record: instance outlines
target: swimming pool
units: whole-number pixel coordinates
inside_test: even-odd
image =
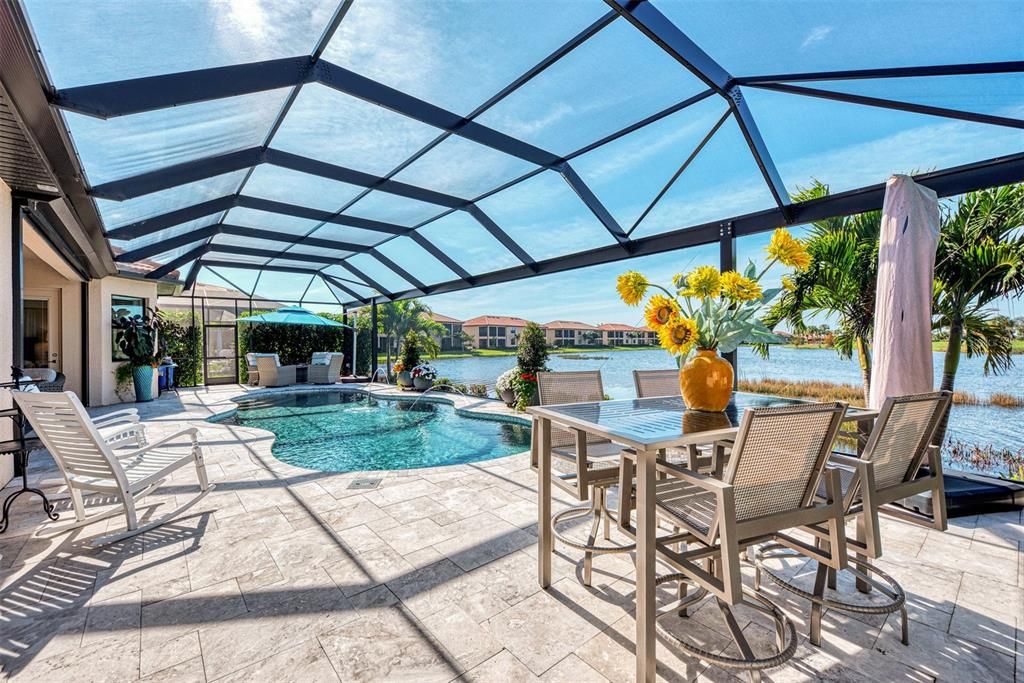
[[[355,392],[320,391],[274,394],[238,400],[238,411],[216,422],[264,429],[277,435],[272,450],[275,457],[286,463],[308,469],[333,472],[410,469],[474,462],[501,457],[528,450],[530,445],[530,429],[527,425],[459,416],[451,405],[421,401],[381,399]]]

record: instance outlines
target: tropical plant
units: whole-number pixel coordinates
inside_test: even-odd
[[[524,372],[534,373],[547,370],[548,352],[547,344],[544,332],[536,323],[528,322],[520,334],[517,345],[517,365]]]
[[[147,309],[142,315],[122,316],[113,320],[113,326],[117,331],[114,339],[130,367],[152,366],[157,367],[165,353],[166,349],[160,334],[164,322],[156,309]]]
[[[537,374],[529,372],[523,371],[512,377],[511,381],[512,389],[516,398],[515,408],[520,411],[525,410],[526,407],[530,405],[537,391]]]
[[[807,251],[811,258],[809,267],[784,280],[784,291],[762,320],[769,329],[784,321],[797,336],[806,334],[812,327],[807,320],[808,316],[825,315],[834,319],[837,327],[833,334],[833,346],[841,357],[848,358],[856,353],[861,371],[864,397],[867,402],[872,367],[870,343],[873,330],[881,211],[872,211],[852,216],[836,217],[813,222],[806,240]],[[802,202],[827,196],[830,187],[816,180],[812,186],[795,194],[793,200]],[[768,356],[768,345],[762,344],[756,347],[763,356]]]
[[[441,337],[444,332],[443,326],[429,318],[431,308],[416,298],[384,303],[379,308],[378,314],[381,327],[386,337],[386,365],[391,366],[391,353],[396,343],[407,338],[410,331],[420,333],[420,346],[434,357],[441,351],[434,337]],[[406,367],[414,367],[407,364]]]
[[[1012,367],[1013,330],[990,306],[996,299],[1024,294],[1024,236],[1020,229],[1024,222],[1024,183],[971,192],[960,197],[953,208],[944,210],[936,257],[933,314],[933,327],[945,330],[948,334],[941,384],[942,389],[953,391],[963,347],[969,357],[984,356],[984,372],[999,374]]]
[[[651,287],[665,293],[651,296],[645,309],[645,319],[649,327],[658,332],[661,346],[671,353],[681,367],[694,349],[731,353],[743,342],[772,342],[778,340],[756,315],[779,293],[779,289],[762,290],[760,281],[768,270],[777,263],[799,269],[806,267],[809,258],[803,244],[784,229],[780,228],[773,233],[768,249],[770,260],[760,272],[751,260],[744,272],[729,271],[722,273],[712,266],[699,266],[689,273],[674,277],[674,292],[650,282],[640,272],[630,271],[618,276],[617,289],[623,301],[629,305],[639,305]]]

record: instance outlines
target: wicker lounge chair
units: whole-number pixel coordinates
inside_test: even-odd
[[[313,354],[310,365],[308,367],[308,382],[316,384],[333,384],[337,382],[340,377],[343,362],[344,358],[344,354],[339,352],[319,352]]]
[[[567,545],[584,552],[583,584],[590,586],[594,554],[630,552],[636,544],[616,545],[610,544],[596,545],[596,539],[603,520],[604,526],[604,539],[610,542],[611,523],[613,519],[607,507],[607,489],[618,482],[618,458],[621,447],[605,439],[588,435],[581,431],[552,428],[553,483],[587,504],[571,507],[552,515],[551,523],[554,536]],[[537,377],[540,405],[549,405],[600,401],[605,399],[600,371],[578,372],[540,372]],[[559,532],[557,525],[561,522],[582,517],[592,517],[587,543],[581,543]],[[537,467],[537,454],[534,450],[532,465]]]
[[[59,393],[13,392],[14,399],[38,437],[53,457],[65,478],[75,511],[76,521],[61,530],[70,530],[123,513],[126,519],[126,530],[94,539],[92,545],[103,545],[136,535],[171,521],[204,497],[214,487],[208,483],[202,452],[198,444],[196,427],[186,428],[146,446],[124,453],[115,453],[85,411],[77,396],[70,392]],[[159,486],[175,471],[190,464],[195,466],[200,489],[199,494],[171,512],[140,525],[136,510],[138,501]],[[87,516],[83,496],[87,491],[116,496],[121,504],[111,510]]]
[[[883,596],[879,601],[852,601],[844,596],[825,596],[826,579],[830,588],[836,589],[836,574],[834,569],[819,564],[813,592],[809,593],[770,570],[769,560],[789,555],[788,550],[772,545],[760,547],[755,555],[755,587],[759,587],[762,572],[783,588],[809,599],[812,604],[809,638],[813,644],[820,645],[821,615],[823,607],[859,614],[882,615],[898,611],[901,615],[902,642],[909,645],[908,621],[904,591],[894,579],[870,564],[870,560],[882,557],[882,545],[879,526],[879,513],[891,515],[912,523],[942,531],[946,529],[945,500],[941,459],[938,448],[932,445],[932,438],[950,406],[951,392],[935,392],[886,399],[860,458],[837,453],[830,455],[829,464],[838,469],[841,481],[843,509],[847,518],[856,520],[856,536],[846,540],[851,564],[846,570],[855,576],[858,588],[865,593],[873,587]],[[923,492],[931,492],[934,515],[929,517],[895,505],[897,501]],[[814,525],[806,529],[823,539],[822,530]],[[828,493],[819,487],[817,500],[825,500]],[[927,458],[928,470],[922,476],[921,469]]]
[[[725,668],[745,671],[756,681],[760,670],[780,665],[794,655],[798,641],[794,626],[780,609],[758,592],[742,584],[741,553],[755,543],[772,540],[838,570],[847,566],[842,504],[838,496],[839,472],[825,466],[846,409],[843,402],[747,410],[741,420],[731,458],[721,480],[660,461],[655,467],[667,477],[655,482],[655,512],[659,519],[682,531],[657,538],[658,557],[676,571],[656,579],[656,583],[680,582],[680,601],[662,611],[662,616],[674,611],[685,617],[687,608],[711,594],[715,599],[738,651],[738,656],[705,650],[658,627],[661,633],[676,640],[688,654]],[[734,616],[732,607],[742,603],[770,617],[775,623],[776,642],[773,653],[754,653]],[[830,545],[817,547],[784,533],[787,529],[813,523],[826,530]],[[623,456],[624,481],[632,481],[634,460]],[[833,503],[815,499],[822,478]],[[623,516],[619,523],[631,529],[629,516]],[[688,595],[685,586],[695,586],[698,591]]]
[[[277,354],[256,354],[256,362],[259,374],[258,378],[261,386],[268,387],[275,387],[288,386],[296,383],[296,366],[292,365],[286,366],[281,366]]]

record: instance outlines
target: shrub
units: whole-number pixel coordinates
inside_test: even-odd
[[[345,352],[344,344],[345,328],[320,326],[292,325],[238,322],[240,380],[247,381],[247,369],[244,357],[247,352],[268,353],[277,353],[282,365],[309,363],[314,352]],[[345,360],[349,361],[351,351],[350,347]],[[239,317],[247,317],[248,312]],[[327,313],[323,317],[333,317]],[[369,361],[368,351],[365,359]],[[253,313],[263,312],[254,310]]]
[[[178,310],[161,310],[159,315],[165,320],[161,330],[166,355],[170,356],[178,366],[175,370],[175,381],[177,386],[184,387],[200,386],[204,383],[203,366],[201,356],[203,345],[202,325],[193,325],[192,311]]]
[[[485,398],[488,396],[488,390],[486,384],[471,384],[469,387],[469,393],[472,395]]]
[[[995,472],[1002,477],[1015,480],[1024,480],[1024,448],[1020,449],[1015,452],[1009,449],[998,449],[989,444],[984,446],[973,444],[969,444],[959,440],[948,443],[946,456],[951,464],[966,465],[972,468],[984,471]]]
[[[419,340],[418,336],[415,332],[411,331],[404,337],[401,353],[401,362],[404,369],[411,370],[420,364],[421,358],[419,347]]]
[[[543,330],[533,322],[529,322],[523,329],[517,344],[517,363],[522,372],[533,374],[547,369],[548,351],[547,345]]]

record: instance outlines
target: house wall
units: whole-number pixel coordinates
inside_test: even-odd
[[[0,333],[0,382],[10,381],[10,367],[13,363],[13,339],[10,331],[13,330],[12,261],[11,245],[12,241],[12,214],[13,208],[10,188],[0,179],[0,299],[0,330],[5,331]],[[0,459],[0,488],[13,477],[13,457],[3,455]],[[12,425],[10,419],[2,419],[0,423],[0,440],[12,439]],[[0,392],[0,409],[11,408],[12,402],[8,392]]]
[[[82,355],[82,338],[81,281],[56,270],[48,264],[58,263],[60,257],[47,246],[37,245],[30,237],[32,228],[25,226],[25,263],[24,278],[25,296],[52,294],[56,293],[59,299],[60,313],[60,337],[61,369],[66,377],[64,388],[81,396],[84,385],[83,379],[84,365]]]
[[[121,363],[112,362],[113,346],[111,331],[112,318],[111,297],[117,295],[140,297],[147,300],[147,306],[155,306],[157,295],[157,283],[118,277],[107,277],[90,281],[88,287],[88,297],[89,319],[88,325],[89,343],[89,388],[88,405],[93,406],[107,405],[123,402],[117,393],[115,375],[117,368]]]

